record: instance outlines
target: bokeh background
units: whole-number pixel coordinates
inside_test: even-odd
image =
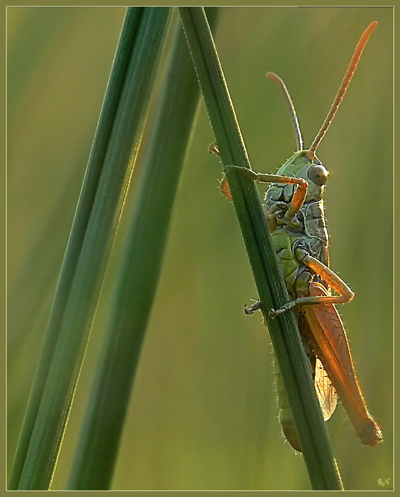
[[[367,404],[384,431],[384,443],[374,448],[361,446],[341,405],[329,423],[329,432],[346,489],[381,489],[387,478],[392,484],[393,292],[393,115],[393,10],[389,8],[223,8],[216,43],[254,170],[273,172],[294,152],[295,142],[285,103],[277,88],[265,78],[266,71],[275,71],[285,80],[297,110],[306,146],[310,145],[333,100],[359,36],[373,19],[379,22],[336,119],[320,147],[318,154],[331,173],[326,192],[326,210],[331,239],[331,266],[355,290],[355,301],[340,308],[347,329],[358,374]],[[221,169],[218,159],[207,153],[213,137],[202,102],[178,192],[167,252],[141,358],[112,489],[309,489],[309,482],[302,456],[296,455],[280,435],[269,335],[259,316],[244,317],[242,304],[258,297],[232,205],[217,192]],[[8,8],[8,464],[10,469],[51,302],[125,9],[121,8]],[[65,488],[101,342],[124,237],[125,215],[115,244],[52,489]],[[125,211],[129,210],[135,190],[135,177]]]

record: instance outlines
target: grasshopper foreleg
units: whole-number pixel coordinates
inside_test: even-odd
[[[307,195],[308,187],[307,181],[302,178],[300,178],[262,173],[257,173],[250,169],[234,165],[225,165],[225,170],[228,174],[233,171],[237,171],[255,181],[262,183],[274,183],[295,184],[297,187],[290,204],[285,214],[284,218],[289,222],[297,213],[301,208]]]
[[[225,171],[228,172],[237,171],[255,181],[262,183],[277,183],[296,184],[301,186],[306,189],[308,185],[306,180],[299,178],[272,174],[262,173],[257,173],[251,169],[235,165],[225,165]]]

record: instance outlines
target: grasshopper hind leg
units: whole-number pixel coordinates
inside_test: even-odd
[[[339,295],[309,296],[307,291],[304,296],[300,296],[294,300],[288,302],[279,309],[270,311],[271,317],[275,317],[297,306],[301,306],[319,304],[339,304],[349,302],[353,299],[354,294],[344,281],[325,264],[309,254],[304,248],[299,247],[295,249],[296,257],[301,264],[307,267],[307,270],[311,270],[313,274],[321,278],[324,282],[324,288],[330,287]]]

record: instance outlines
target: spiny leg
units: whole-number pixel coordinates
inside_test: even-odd
[[[317,274],[339,295],[333,296],[329,296],[301,297],[289,302],[277,310],[270,310],[270,316],[274,317],[287,311],[297,306],[321,304],[336,304],[350,302],[355,295],[345,282],[335,273],[323,263],[309,254],[303,248],[298,248],[296,251],[296,257],[305,265],[311,269]]]
[[[307,195],[308,185],[307,181],[301,178],[262,173],[257,173],[250,169],[234,165],[225,165],[225,170],[228,174],[232,171],[237,171],[255,181],[262,183],[275,183],[294,184],[298,186],[294,194],[288,209],[284,217],[286,221],[290,221],[297,213],[301,208]]]

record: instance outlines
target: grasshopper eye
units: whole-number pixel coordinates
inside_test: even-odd
[[[310,179],[318,186],[322,186],[326,183],[329,173],[323,165],[316,165],[318,166],[313,166],[309,169],[307,174],[309,178]]]

